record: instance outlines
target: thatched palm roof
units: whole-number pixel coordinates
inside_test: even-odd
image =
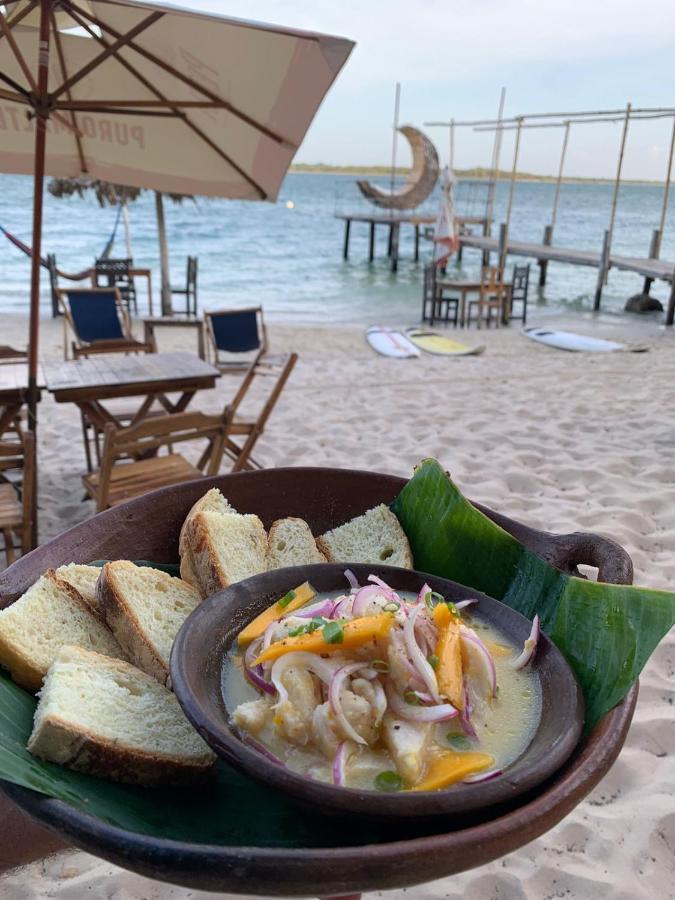
[[[86,178],[52,178],[48,185],[48,190],[51,195],[57,198],[69,197],[76,195],[82,198],[86,193],[93,192],[100,206],[114,206],[135,201],[140,195],[143,189],[130,186],[116,184],[98,179]],[[189,199],[194,201],[194,197],[190,195],[168,193],[164,194],[178,204]]]

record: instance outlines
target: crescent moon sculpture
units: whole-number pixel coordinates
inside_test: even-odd
[[[378,207],[389,209],[407,210],[416,208],[432,193],[439,176],[439,159],[435,146],[422,132],[411,126],[403,126],[397,129],[408,141],[412,151],[413,161],[412,168],[403,185],[393,191],[373,185],[365,180],[358,180],[357,185],[364,196]]]

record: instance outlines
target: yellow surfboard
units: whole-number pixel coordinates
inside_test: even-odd
[[[486,345],[480,345],[473,347],[468,346],[436,332],[415,328],[407,328],[405,333],[409,340],[423,351],[436,355],[453,356],[459,356],[478,355],[483,353]]]

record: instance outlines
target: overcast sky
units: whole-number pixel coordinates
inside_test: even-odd
[[[569,111],[623,107],[628,100],[635,106],[675,106],[675,0],[415,0],[184,0],[177,0],[183,6],[284,25],[328,32],[355,40],[358,45],[319,112],[296,159],[303,162],[386,164],[390,160],[394,89],[396,80],[402,83],[401,123],[419,126],[431,120],[495,118],[501,85],[507,88],[505,115],[542,111]],[[570,175],[613,176],[616,166],[621,125],[572,126],[566,169]],[[664,179],[672,120],[663,119],[631,125],[623,170],[627,178]],[[555,172],[562,138],[561,128],[524,131],[518,169],[544,174]],[[492,136],[463,129],[457,134],[455,162],[457,168],[489,164]],[[427,129],[444,159],[448,155],[447,130]],[[512,136],[506,135],[501,167],[510,168]],[[401,162],[410,160],[402,149]]]

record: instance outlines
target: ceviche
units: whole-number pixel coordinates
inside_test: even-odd
[[[318,596],[307,582],[284,596],[243,629],[225,660],[222,685],[226,706],[241,737],[276,762],[308,777],[346,787],[385,791],[442,789],[458,782],[479,782],[498,775],[524,752],[537,728],[541,710],[541,687],[531,662],[536,652],[540,626],[536,618],[524,647],[517,648],[502,634],[480,619],[479,600],[452,601],[423,584],[417,594],[399,592],[372,574],[362,586],[348,570],[349,592]]]

